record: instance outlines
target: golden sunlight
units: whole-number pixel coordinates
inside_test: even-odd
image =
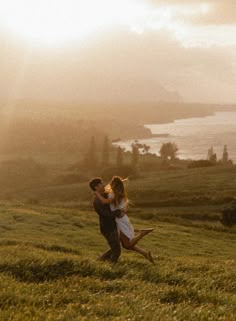
[[[2,4],[0,15],[0,19],[5,28],[23,38],[31,42],[52,45],[67,41],[84,39],[91,34],[113,26],[117,24],[122,24],[131,23],[143,13],[143,6],[136,1],[130,0],[101,0],[97,1],[91,0],[82,1],[78,0],[24,0],[20,1],[16,0],[9,0]]]
[[[141,0],[41,0],[10,0],[6,1],[0,1],[0,22],[7,31],[28,42],[34,45],[40,45],[55,46],[71,42],[77,42],[87,40],[92,36],[121,27],[125,27],[139,34],[158,31],[166,31],[178,40],[184,47],[195,46],[202,46],[235,44],[235,27],[224,25],[220,26],[195,24],[196,19],[206,18],[210,14],[214,14],[214,8],[211,2],[175,4],[168,3],[155,5],[148,1]]]

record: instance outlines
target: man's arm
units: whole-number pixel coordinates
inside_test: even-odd
[[[107,198],[103,197],[100,193],[96,192],[95,193],[96,197],[100,200],[102,204],[111,204],[114,200],[114,198]]]
[[[100,216],[109,217],[113,217],[113,218],[117,217],[121,217],[122,215],[121,210],[118,209],[114,211],[111,211],[110,206],[102,204],[100,200],[99,199],[95,199],[94,202],[94,207],[96,211]]]

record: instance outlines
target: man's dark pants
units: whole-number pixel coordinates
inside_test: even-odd
[[[121,253],[121,250],[120,241],[117,229],[113,230],[115,231],[109,232],[101,231],[101,232],[107,241],[110,247],[110,249],[109,249],[101,255],[99,259],[103,261],[109,261],[113,263],[116,263]]]

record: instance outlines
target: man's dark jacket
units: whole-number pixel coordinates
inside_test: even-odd
[[[97,198],[96,197],[93,203],[94,207],[94,208],[98,215],[99,216],[100,230],[102,234],[108,234],[116,230],[116,225],[115,218],[120,216],[121,215],[121,211],[119,210],[111,211],[110,206],[109,204],[102,204],[102,202]],[[102,195],[105,197],[106,197],[106,195]]]

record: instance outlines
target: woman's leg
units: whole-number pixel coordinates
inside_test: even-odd
[[[123,246],[127,249],[131,248],[137,244],[139,240],[143,238],[143,237],[151,232],[152,231],[143,231],[139,234],[136,236],[131,240],[121,231],[120,232],[120,239]]]
[[[150,251],[147,251],[141,248],[136,245],[134,245],[132,246],[130,241],[128,237],[124,234],[121,231],[120,233],[120,237],[121,243],[124,248],[128,250],[134,251],[142,255],[151,262],[154,263],[152,256]]]
[[[133,248],[133,250],[137,252],[138,253],[142,254],[145,258],[154,264],[156,263],[154,261],[152,255],[150,251],[146,251],[143,249],[135,245]]]
[[[154,230],[151,229],[149,230],[144,230],[142,231],[136,236],[131,240],[129,240],[130,244],[131,247],[135,246],[139,241],[141,239],[152,231]]]
[[[148,253],[149,252],[141,248],[136,245],[134,246],[133,246],[131,250],[132,250],[143,255],[145,257],[147,257]]]

